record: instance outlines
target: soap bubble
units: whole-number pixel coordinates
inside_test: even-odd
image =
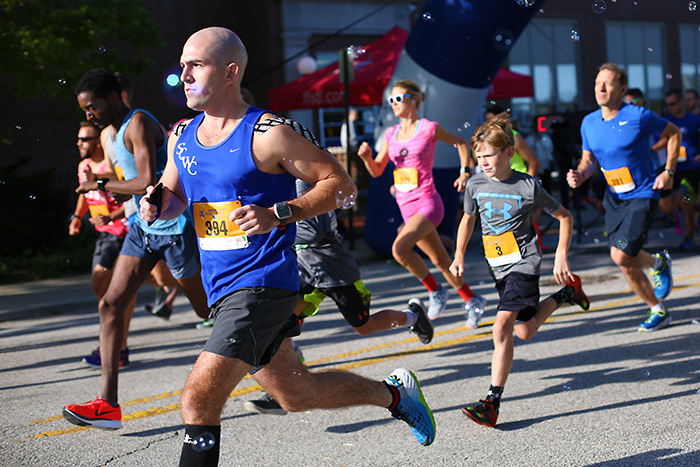
[[[626,249],[628,245],[628,241],[625,237],[621,237],[617,242],[618,249],[623,250],[625,250]]]
[[[606,4],[604,0],[595,0],[592,5],[592,9],[594,13],[599,14],[603,13],[605,10],[607,5]]]
[[[525,8],[533,6],[535,2],[535,0],[516,0],[516,3],[521,7]]]
[[[509,51],[515,41],[511,32],[507,30],[503,29],[496,32],[493,39],[493,44],[496,49],[503,51]]]
[[[689,11],[696,11],[697,7],[697,5],[695,1],[691,1],[688,3],[688,7]]]
[[[216,443],[214,435],[209,432],[203,432],[192,440],[192,447],[194,451],[200,452],[207,451],[211,449]]]
[[[345,193],[340,189],[336,195],[336,205],[342,209],[346,210],[350,209],[355,206],[356,201],[356,197],[355,192]]]
[[[667,73],[665,76],[666,81],[667,80],[671,80],[673,77],[671,73]]]
[[[98,49],[100,53],[105,53],[107,49],[106,47],[102,46],[101,45]]]
[[[571,386],[568,384],[564,384],[562,387],[563,390],[565,391],[569,391],[571,390]]]
[[[576,29],[572,29],[571,32],[571,38],[572,40],[577,42],[580,40],[580,36],[577,30]]]
[[[434,22],[434,20],[430,12],[426,12],[422,15],[422,19],[426,21],[433,22]]]
[[[61,79],[58,80],[58,84],[62,86],[66,84],[66,80],[61,78]]]

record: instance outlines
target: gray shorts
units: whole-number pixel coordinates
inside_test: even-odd
[[[114,235],[108,232],[98,232],[98,237],[96,241],[92,259],[92,271],[98,266],[100,266],[105,269],[109,270],[113,269],[114,265],[122,247],[125,238]]]
[[[122,248],[120,254],[142,258],[149,258],[157,260],[164,260],[175,279],[186,279],[200,272],[199,261],[198,241],[193,226],[187,225],[181,235],[155,235],[144,232],[138,224],[134,223],[129,229]]]
[[[253,287],[240,289],[222,298],[213,306],[211,315],[215,320],[210,337],[203,350],[227,357],[239,359],[255,367],[268,364],[285,338],[300,335],[299,321],[294,312],[298,296],[297,291],[267,287]]]

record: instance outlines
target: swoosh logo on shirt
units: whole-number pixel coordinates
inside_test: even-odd
[[[619,125],[622,126],[627,124],[628,123],[630,122],[628,121],[624,121],[619,122]]]
[[[230,149],[231,154],[233,152],[239,151],[238,150],[241,148],[233,148],[235,149]]]

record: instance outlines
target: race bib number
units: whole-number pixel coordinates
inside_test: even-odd
[[[88,205],[89,211],[92,218],[102,215],[103,216],[109,216],[109,210],[107,205],[105,204],[98,204],[94,205]]]
[[[249,244],[247,237],[235,222],[230,222],[229,217],[232,211],[242,206],[240,201],[230,201],[228,202],[202,202],[193,204],[193,209],[195,228],[199,241],[199,245],[201,249],[211,251],[219,251],[246,248]]]
[[[416,168],[401,168],[399,169],[395,169],[393,173],[394,175],[394,184],[397,190],[404,192],[408,192],[418,187],[418,172]]]
[[[678,162],[686,162],[687,160],[687,154],[686,147],[682,146],[679,149],[679,155],[677,161]]]
[[[120,166],[115,166],[114,168],[116,176],[117,176],[118,180],[123,181],[124,179],[124,169]]]
[[[611,170],[605,170],[604,175],[608,184],[613,192],[618,193],[623,193],[628,192],[634,189],[635,185],[628,167],[622,167],[622,168]]]
[[[486,257],[490,266],[495,267],[516,263],[522,259],[520,250],[512,230],[499,235],[483,237],[483,243]]]

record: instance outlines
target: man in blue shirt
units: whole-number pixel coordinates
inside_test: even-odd
[[[676,126],[645,108],[627,104],[623,100],[628,84],[626,71],[613,63],[606,63],[600,67],[595,83],[596,100],[600,108],[585,117],[581,126],[583,156],[577,168],[568,171],[567,180],[571,188],[576,188],[593,175],[597,164],[601,169],[608,185],[604,198],[605,222],[611,258],[620,268],[633,291],[652,309],[648,318],[639,325],[638,331],[647,332],[663,328],[671,322],[670,312],[660,300],[669,295],[673,285],[670,256],[664,251],[652,255],[642,249],[657,208],[660,190],[672,187],[681,139],[681,132]],[[661,137],[668,139],[667,148],[668,155],[664,171],[657,176],[654,171],[649,135],[653,133],[660,133]],[[644,273],[643,268],[651,268],[654,281],[654,288]]]
[[[685,229],[685,236],[679,247],[682,249],[689,250],[694,248],[695,207],[696,199],[696,191],[700,182],[700,138],[700,116],[686,111],[681,91],[675,88],[668,91],[665,96],[665,106],[669,113],[664,117],[680,129],[682,136],[681,146],[671,196],[663,199],[662,203],[670,204],[669,209],[680,210],[683,214]]]

